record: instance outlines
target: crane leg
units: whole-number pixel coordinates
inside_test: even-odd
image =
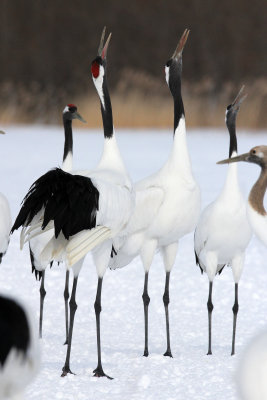
[[[73,374],[71,370],[70,369],[70,355],[71,351],[72,337],[74,321],[75,313],[77,309],[77,305],[75,297],[76,297],[76,291],[78,279],[78,276],[73,278],[73,284],[71,296],[69,304],[70,312],[70,313],[69,336],[66,357],[65,363],[63,369],[62,367],[62,372],[61,377],[65,376],[69,373]]]
[[[65,308],[65,317],[66,335],[66,339],[64,345],[68,344],[69,337],[69,317],[68,308],[69,290],[69,270],[66,271],[65,284],[64,294]]]
[[[102,284],[103,278],[98,277],[98,281],[97,292],[95,301],[94,305],[96,318],[97,341],[97,343],[98,363],[96,368],[93,372],[95,377],[106,377],[109,379],[113,379],[104,373],[102,365],[101,356],[101,345],[100,324],[100,314],[102,310],[101,303],[101,298]]]
[[[142,298],[143,298],[144,310],[145,331],[145,341],[144,354],[143,354],[146,358],[149,354],[148,349],[148,307],[150,302],[150,298],[148,294],[148,272],[146,272],[145,275],[144,288]]]
[[[44,271],[43,269],[42,274],[40,289],[40,309],[39,326],[39,337],[42,338],[42,331],[43,319],[43,315],[44,299],[46,295],[46,291],[44,286],[45,274],[45,269]]]
[[[233,311],[233,327],[232,344],[232,350],[231,355],[234,355],[235,353],[235,344],[236,332],[236,328],[237,316],[239,308],[238,299],[238,283],[235,283],[235,302],[232,309]]]
[[[166,324],[166,329],[167,345],[167,349],[163,356],[166,356],[173,357],[171,352],[170,341],[170,334],[169,321],[169,317],[168,306],[170,301],[169,298],[169,288],[170,272],[166,272],[165,289],[163,297],[163,301],[165,310]]]
[[[213,282],[210,281],[209,284],[209,295],[207,305],[208,311],[208,315],[209,333],[209,338],[208,351],[207,355],[211,355],[212,354],[211,347],[211,342],[212,324],[212,313],[214,306],[213,308],[212,299],[212,294]]]

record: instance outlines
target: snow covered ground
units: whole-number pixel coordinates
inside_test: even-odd
[[[92,377],[92,371],[96,366],[96,340],[94,306],[97,277],[89,254],[86,259],[78,283],[77,298],[78,308],[75,322],[71,362],[71,368],[77,374],[63,378],[59,377],[65,358],[64,334],[64,304],[63,300],[64,268],[55,266],[46,276],[46,291],[42,348],[42,364],[40,374],[26,392],[26,400],[62,399],[67,400],[144,400],[185,400],[237,400],[237,395],[234,380],[234,373],[240,356],[247,342],[259,331],[267,328],[267,249],[254,237],[247,251],[246,264],[240,284],[240,311],[238,316],[236,356],[231,357],[232,309],[234,298],[234,285],[230,269],[226,268],[220,276],[216,278],[214,286],[213,339],[213,356],[206,356],[208,343],[207,312],[208,281],[206,275],[201,275],[195,264],[193,246],[193,233],[181,239],[175,266],[171,275],[170,290],[170,311],[172,359],[162,356],[166,349],[165,318],[162,299],[165,276],[160,256],[156,255],[150,274],[149,289],[151,300],[149,310],[149,358],[143,357],[144,334],[142,294],[144,274],[139,259],[134,260],[131,265],[121,270],[107,271],[103,283],[102,306],[102,345],[103,365],[105,372],[115,378],[111,381],[104,378],[99,379]],[[6,136],[1,136],[0,153],[0,188],[10,201],[13,219],[17,214],[21,200],[34,180],[50,168],[61,164],[63,149],[63,129],[59,127],[26,126],[22,127],[5,126]],[[217,166],[215,162],[228,156],[228,135],[226,130],[190,130],[188,134],[188,143],[194,171],[202,191],[202,208],[214,199],[222,188],[227,166]],[[124,131],[117,132],[119,145],[133,180],[137,180],[157,170],[167,158],[172,142],[171,131]],[[38,321],[39,311],[39,284],[31,273],[28,249],[19,250],[19,231],[11,237],[9,249],[0,268],[0,290],[21,298],[30,305]],[[91,169],[97,164],[102,148],[102,131],[79,130],[74,122],[74,163],[77,169]],[[267,132],[242,132],[238,134],[239,153],[246,152],[255,145],[267,143]],[[258,166],[241,163],[239,167],[240,182],[246,197],[259,172]]]

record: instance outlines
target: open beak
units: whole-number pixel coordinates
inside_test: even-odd
[[[98,56],[99,56],[104,60],[106,57],[109,44],[111,37],[112,34],[110,33],[106,41],[105,45],[104,46],[104,41],[106,28],[105,26],[102,32],[100,43],[98,51]]]
[[[77,112],[76,112],[74,113],[73,114],[74,118],[79,120],[84,123],[86,123],[86,122],[81,115]]]
[[[171,58],[174,59],[179,60],[181,58],[183,50],[187,40],[190,30],[186,29],[185,30],[182,36],[181,37],[179,42]]]
[[[244,153],[244,154],[234,157],[223,160],[217,162],[216,164],[224,164],[237,162],[242,161],[249,161],[249,159],[250,153]]]
[[[234,111],[238,111],[241,104],[245,99],[247,96],[247,94],[243,94],[242,96],[243,91],[245,86],[243,85],[240,90],[233,103],[232,104],[232,110]]]

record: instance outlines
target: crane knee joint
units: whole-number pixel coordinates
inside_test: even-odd
[[[78,306],[77,305],[76,301],[73,299],[71,299],[69,305],[70,305],[70,309],[75,312],[76,311]]]
[[[209,312],[212,312],[214,307],[211,301],[208,301],[207,304],[207,308]]]
[[[148,294],[147,293],[143,293],[142,298],[143,298],[143,302],[145,306],[148,306],[150,302],[150,298]]]
[[[166,307],[170,302],[169,294],[168,293],[164,293],[163,298],[163,302]]]
[[[232,309],[234,314],[237,314],[239,310],[239,304],[237,303],[235,303]]]
[[[96,314],[100,314],[102,310],[101,304],[99,302],[95,302],[94,304],[95,312]]]

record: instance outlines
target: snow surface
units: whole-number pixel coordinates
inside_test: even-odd
[[[143,357],[144,331],[142,294],[144,275],[139,259],[134,260],[128,267],[114,271],[107,270],[103,283],[101,323],[103,365],[105,372],[115,378],[111,381],[105,378],[94,378],[91,374],[97,363],[94,305],[97,277],[90,255],[86,259],[78,281],[77,297],[78,306],[74,329],[71,363],[71,369],[77,374],[61,378],[61,369],[64,363],[66,349],[63,345],[65,338],[63,293],[65,271],[63,266],[54,266],[52,270],[47,270],[42,349],[42,366],[39,376],[27,389],[25,399],[104,400],[159,399],[177,400],[182,399],[229,400],[238,399],[234,378],[239,359],[247,342],[259,331],[267,328],[267,275],[266,248],[254,237],[248,248],[244,272],[240,282],[240,308],[237,324],[236,356],[231,357],[232,309],[234,298],[234,286],[231,270],[227,267],[214,283],[213,342],[213,356],[207,356],[208,336],[208,324],[206,303],[208,295],[208,281],[206,275],[201,275],[195,264],[193,246],[193,233],[181,239],[175,266],[171,274],[170,287],[170,312],[172,359],[162,356],[166,349],[165,317],[162,299],[165,276],[160,256],[156,255],[150,272],[149,293],[151,300],[149,308],[149,358]],[[60,165],[63,153],[63,129],[59,127],[25,126],[16,127],[5,126],[6,135],[1,137],[0,155],[1,165],[0,175],[1,191],[9,198],[13,220],[17,215],[21,201],[33,181],[52,167]],[[228,157],[228,135],[226,130],[190,130],[188,134],[188,144],[194,171],[202,191],[202,208],[215,198],[223,186],[227,166],[217,166],[215,162]],[[138,131],[124,130],[117,132],[118,142],[126,164],[133,180],[141,179],[161,167],[168,155],[172,142],[171,131]],[[28,248],[19,251],[19,231],[11,237],[9,248],[0,268],[0,290],[21,298],[30,305],[36,315],[36,323],[39,315],[39,284],[31,273]],[[78,123],[74,123],[74,164],[77,169],[92,169],[97,163],[101,153],[103,139],[102,131],[77,130]],[[267,144],[267,132],[243,132],[238,135],[239,153],[246,152],[255,145]],[[259,172],[258,166],[240,163],[239,168],[241,184],[246,197]]]

